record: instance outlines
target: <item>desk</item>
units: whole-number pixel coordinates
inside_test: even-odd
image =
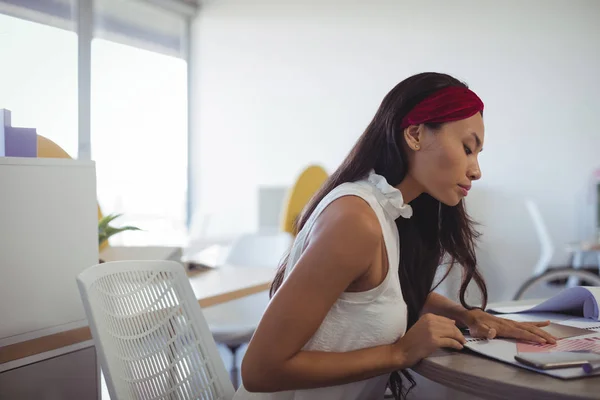
[[[440,350],[433,355],[423,360],[413,368],[414,372],[430,380],[451,388],[477,396],[483,399],[579,399],[598,399],[600,395],[600,377],[593,377],[570,380],[562,380],[537,373],[480,356],[467,350],[459,352],[450,350]],[[505,305],[521,305],[532,300],[519,302],[501,303]],[[501,305],[497,303],[489,307]]]
[[[267,290],[275,274],[275,270],[271,268],[260,268],[223,266],[217,269],[193,269],[188,272],[191,285],[201,307],[206,307],[226,302]],[[88,341],[92,339],[89,328],[84,322],[82,326],[17,342],[0,348],[0,367],[5,363],[56,350]]]
[[[200,306],[204,308],[240,298],[264,291],[269,289],[271,282],[275,276],[276,270],[272,268],[239,267],[225,266],[217,269],[193,269],[188,272],[190,279],[190,283],[195,294],[199,301]]]
[[[543,399],[547,400],[556,399],[598,399],[600,392],[600,378],[595,377],[572,380],[561,380],[489,359],[464,351],[459,353],[441,349],[435,356],[425,359],[412,370],[430,380],[451,388],[478,396],[483,399]]]

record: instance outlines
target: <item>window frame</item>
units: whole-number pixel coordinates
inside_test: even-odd
[[[0,0],[0,11],[12,16],[51,26],[62,29],[72,30],[77,34],[78,111],[78,149],[76,159],[91,160],[92,149],[91,144],[91,46],[94,35],[94,0]],[[192,38],[191,31],[191,26],[199,8],[198,4],[193,0],[140,0],[140,2],[149,4],[163,9],[167,12],[178,15],[184,20],[184,33],[182,39],[182,58],[187,64],[187,137],[188,155],[186,212],[188,227],[190,222],[192,211],[192,182],[191,177],[192,135],[191,114],[192,106],[191,85],[193,72],[192,59],[190,55]],[[113,23],[112,27],[122,35],[136,31],[135,27],[130,27]],[[142,32],[138,29],[137,34],[143,34],[148,41],[152,41],[152,32]],[[157,33],[154,39],[159,43],[165,43],[166,37]]]

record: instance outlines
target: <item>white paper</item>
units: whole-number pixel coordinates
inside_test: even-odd
[[[544,370],[531,367],[521,363],[515,360],[513,356],[517,355],[516,343],[512,340],[498,339],[494,339],[486,342],[467,342],[464,346],[478,353],[515,366],[558,378],[565,379],[569,379],[600,375],[600,371],[596,371],[590,374],[585,373],[581,367],[556,369],[550,370]]]
[[[573,317],[568,315],[563,314],[559,314],[547,312],[530,312],[526,313],[520,313],[500,314],[496,317],[508,319],[519,322],[533,322],[544,321],[559,322],[573,319]],[[598,321],[593,321],[589,319],[584,319],[587,321],[598,325]]]
[[[566,325],[574,327],[583,328],[591,331],[600,332],[600,322],[586,318],[574,318],[561,321],[560,324]]]
[[[587,376],[600,376],[600,370],[589,374],[585,373],[581,367],[546,370],[537,369],[520,363],[513,358],[518,354],[516,339],[479,339],[464,335],[467,340],[465,347],[471,350],[486,356],[508,364],[558,378],[563,379],[568,379],[579,378]],[[590,331],[589,335],[580,336],[577,338],[587,338],[600,337],[600,322],[585,318],[569,318],[564,315],[548,313],[532,313],[527,315],[534,318],[531,320],[537,320],[542,319],[561,324],[586,329]],[[517,314],[513,315],[504,315],[501,317],[517,320],[521,320],[522,315]],[[568,338],[563,340],[576,339],[574,338]]]
[[[599,320],[600,287],[587,287],[579,286],[571,288],[565,289],[555,296],[536,305],[520,306],[511,306],[491,308],[488,311],[499,313],[543,312],[553,312],[558,313],[562,312],[569,313],[575,313],[589,319]]]

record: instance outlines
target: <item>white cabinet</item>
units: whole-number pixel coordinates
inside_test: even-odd
[[[21,158],[0,158],[0,347],[37,336],[36,331],[48,333],[60,331],[62,325],[77,323],[85,324],[85,316],[76,283],[77,273],[98,262],[96,182],[94,162],[63,159]]]

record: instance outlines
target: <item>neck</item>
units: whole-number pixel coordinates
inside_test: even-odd
[[[421,195],[424,191],[421,185],[416,181],[408,174],[403,181],[398,185],[396,187],[402,194],[405,203],[408,204]]]

